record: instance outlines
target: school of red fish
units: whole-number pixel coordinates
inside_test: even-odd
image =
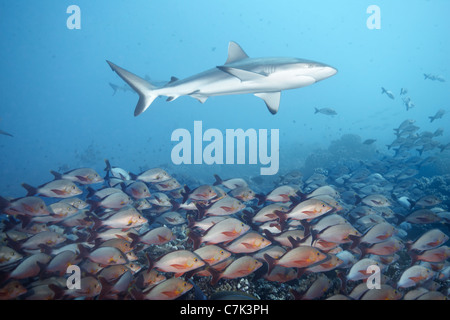
[[[404,199],[380,192],[350,196],[342,186],[334,186],[318,173],[309,177],[302,187],[282,183],[266,194],[256,193],[245,178],[223,179],[216,175],[209,185],[185,186],[162,168],[154,168],[135,175],[119,167],[114,167],[106,160],[105,178],[91,168],[80,168],[64,173],[52,172],[55,179],[38,187],[22,184],[28,193],[24,197],[16,199],[1,198],[0,299],[38,300],[67,299],[130,299],[165,300],[176,299],[191,291],[198,279],[207,277],[212,288],[222,282],[245,277],[251,279],[256,276],[275,285],[292,283],[291,298],[296,299],[355,299],[384,300],[407,299],[447,299],[449,292],[450,248],[445,245],[449,238],[448,232],[444,232],[450,220],[450,213],[438,206],[442,200],[430,193],[407,203],[407,214],[399,214],[390,208],[404,205]],[[379,175],[359,176],[355,173],[347,182],[376,186],[387,182]],[[381,288],[369,289],[366,280],[373,275],[371,270],[376,265],[381,271]],[[296,282],[311,274],[317,274],[316,280],[303,293],[296,290]],[[78,266],[81,272],[79,289],[69,288],[68,281],[73,266]],[[337,289],[332,282],[336,277],[341,285]],[[169,245],[174,242],[183,243],[182,247]]]

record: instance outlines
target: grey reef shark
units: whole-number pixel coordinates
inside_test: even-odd
[[[264,100],[267,107],[272,114],[276,114],[279,110],[281,91],[309,86],[319,81],[329,78],[337,73],[336,69],[326,64],[297,58],[279,57],[250,58],[236,42],[230,41],[228,49],[228,57],[225,64],[183,79],[173,78],[163,86],[157,86],[107,60],[110,67],[140,96],[133,115],[138,116],[146,110],[157,97],[166,95],[168,101],[172,101],[181,96],[190,96],[203,103],[210,97],[214,96],[244,94],[252,94]]]

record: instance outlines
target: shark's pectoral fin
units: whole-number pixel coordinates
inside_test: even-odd
[[[276,114],[278,111],[280,102],[281,92],[271,92],[267,93],[255,93],[255,97],[256,96],[262,99],[263,99],[267,107],[272,114]]]
[[[264,78],[267,76],[257,73],[241,69],[223,66],[217,66],[218,69],[231,75],[234,76],[243,82],[246,81],[252,81]]]

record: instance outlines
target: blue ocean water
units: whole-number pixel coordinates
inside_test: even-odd
[[[192,189],[202,184],[214,184],[216,174],[223,178],[245,178],[257,193],[267,194],[276,187],[289,182],[288,176],[300,171],[303,188],[309,192],[321,185],[306,181],[314,173],[324,173],[328,180],[321,183],[338,186],[347,218],[353,218],[349,212],[360,205],[352,192],[359,191],[359,196],[381,193],[391,198],[395,216],[386,215],[402,233],[404,242],[415,239],[433,227],[439,228],[449,235],[448,215],[439,217],[440,225],[413,221],[406,229],[399,225],[416,207],[396,201],[402,195],[417,202],[423,196],[436,195],[440,200],[430,206],[438,210],[421,219],[431,219],[449,210],[450,170],[449,93],[450,73],[449,66],[450,46],[448,39],[450,3],[446,0],[378,1],[347,0],[213,1],[196,0],[130,1],[45,0],[40,2],[20,1],[0,1],[0,62],[2,66],[0,76],[0,130],[11,135],[0,134],[0,196],[7,199],[24,197],[27,193],[21,183],[38,186],[55,179],[50,171],[66,172],[72,169],[89,167],[104,176],[105,160],[136,174],[151,168],[162,168]],[[307,87],[282,91],[280,108],[276,116],[270,113],[261,99],[250,94],[211,97],[203,104],[190,97],[182,96],[168,103],[165,97],[157,98],[143,114],[134,116],[138,95],[131,90],[114,90],[110,84],[130,89],[105,61],[110,61],[154,83],[164,83],[175,77],[182,79],[225,63],[230,40],[237,42],[250,57],[295,57],[321,62],[338,69],[336,75]],[[171,155],[176,142],[170,140],[176,129],[186,129],[193,135],[195,121],[201,121],[203,130],[218,129],[225,137],[226,129],[279,130],[279,170],[275,176],[260,176],[261,163],[248,164],[174,164]],[[409,137],[416,141],[396,141],[395,129],[406,120],[412,120],[417,129]],[[400,258],[401,265],[390,275],[395,283],[409,264],[409,257],[405,249]],[[73,12],[67,9],[73,4],[80,9],[80,29],[69,28]],[[369,28],[374,13],[367,9],[374,5],[380,10],[379,28]],[[315,109],[332,108],[337,115],[316,114]],[[254,211],[262,206],[256,201],[246,207]],[[445,111],[441,118],[429,121],[440,109]],[[432,138],[419,141],[418,134],[431,134]],[[382,88],[393,92],[394,100],[382,93]],[[408,110],[403,99],[408,97],[414,105]],[[371,180],[378,172],[388,180]],[[441,289],[448,297],[448,278]],[[354,178],[364,170],[363,174],[361,180]],[[425,74],[434,75],[434,79],[426,79]],[[368,139],[375,139],[373,143],[363,144]],[[196,282],[205,290],[205,282]],[[58,200],[45,198],[48,203]],[[432,135],[442,128],[441,134]]]
[[[438,124],[427,121],[438,109],[448,107],[448,84],[424,80],[423,73],[439,74],[449,79],[448,60],[450,47],[445,35],[450,23],[445,15],[449,6],[448,1],[375,1],[277,1],[249,1],[237,4],[226,1],[132,1],[42,1],[38,3],[24,2],[2,2],[0,13],[2,70],[0,91],[2,96],[0,128],[15,137],[1,136],[0,194],[12,197],[23,196],[22,182],[39,185],[53,178],[47,171],[88,166],[103,171],[105,158],[134,172],[164,164],[171,165],[170,152],[175,143],[170,140],[171,133],[178,128],[193,129],[194,120],[202,120],[204,129],[280,129],[280,172],[301,165],[305,158],[318,147],[328,148],[330,141],[348,133],[360,135],[362,139],[374,138],[381,151],[395,138],[392,130],[407,118],[415,119],[422,130],[433,130]],[[282,92],[280,111],[275,117],[269,113],[261,100],[251,95],[212,97],[204,105],[189,97],[182,97],[169,103],[160,98],[142,115],[135,118],[132,114],[138,97],[134,93],[121,91],[113,95],[109,82],[123,86],[123,81],[105,64],[107,59],[143,77],[148,76],[155,81],[168,81],[171,76],[182,78],[225,63],[228,44],[231,40],[240,44],[250,57],[283,56],[304,58],[326,63],[338,69],[338,75],[309,87]],[[221,166],[187,165],[175,169],[207,177],[218,172],[230,177],[247,173],[258,174],[260,166],[225,165]],[[74,3],[81,9],[81,29],[68,30],[66,23],[70,16],[65,10]],[[381,29],[369,29],[365,23],[371,15],[365,11],[374,3],[381,9]],[[407,112],[400,99],[399,90],[407,87],[416,107]],[[339,115],[332,117],[314,114],[314,107],[333,107]],[[397,96],[395,101],[380,94],[382,86],[392,90]],[[444,135],[437,139],[448,143],[449,132],[444,129]],[[444,128],[445,116],[439,125]]]

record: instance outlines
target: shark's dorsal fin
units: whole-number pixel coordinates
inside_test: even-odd
[[[267,107],[272,114],[276,114],[278,112],[280,101],[281,92],[271,92],[267,93],[255,93],[255,97],[256,96],[262,99],[263,99]]]
[[[248,56],[244,51],[236,42],[232,41],[229,42],[228,53],[228,57],[225,63],[226,64],[238,61],[243,59],[248,58]]]
[[[177,77],[172,76],[169,82],[167,83],[169,84],[179,80]]]

